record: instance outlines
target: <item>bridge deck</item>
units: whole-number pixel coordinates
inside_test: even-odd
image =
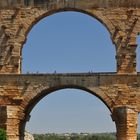
[[[140,73],[136,74],[124,74],[119,75],[115,73],[61,73],[59,74],[56,73],[52,74],[0,74],[0,85],[3,84],[17,83],[19,86],[19,84],[30,83],[35,84],[33,83],[40,84],[44,83],[51,84],[52,82],[53,86],[55,84],[62,84],[66,85],[68,84],[77,85],[81,84],[87,86],[96,86],[103,85],[120,84],[131,84],[131,85],[135,84],[140,85]]]

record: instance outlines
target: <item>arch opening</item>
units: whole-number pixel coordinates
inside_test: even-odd
[[[75,89],[68,88],[64,89],[59,89],[51,91],[48,92],[52,94],[49,94],[44,91],[43,91],[41,96],[33,102],[33,106],[31,106],[27,109],[29,109],[28,113],[33,109],[32,113],[31,114],[31,120],[30,124],[26,128],[30,130],[33,133],[82,133],[80,132],[87,133],[92,133],[111,132],[115,132],[116,131],[115,126],[111,119],[111,117],[109,117],[110,113],[109,109],[100,101],[97,98],[95,93],[83,90],[84,89]],[[42,128],[47,128],[46,130],[42,130]],[[35,105],[39,102],[41,102],[37,105]],[[87,93],[91,93],[92,94],[87,94]],[[44,108],[43,106],[45,106],[45,110]],[[38,131],[37,128],[35,128],[38,127]],[[45,112],[46,109],[46,114]],[[48,118],[47,120],[45,119]]]
[[[98,21],[90,16],[79,12],[70,12],[61,12],[44,18],[37,23],[32,29],[28,36],[27,42],[24,46],[22,53],[23,53],[23,70],[22,68],[23,73],[31,72],[36,73],[36,72],[45,73],[47,72],[52,74],[55,70],[59,73],[66,72],[87,72],[91,71],[98,72],[115,72],[116,70],[115,52],[115,48],[110,38],[110,35],[106,28]]]

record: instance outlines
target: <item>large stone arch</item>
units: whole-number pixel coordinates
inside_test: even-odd
[[[35,25],[42,19],[46,17],[59,12],[70,11],[80,12],[90,16],[96,19],[101,23],[103,24],[110,34],[113,43],[114,42],[112,36],[115,30],[115,26],[108,18],[101,9],[99,10],[90,9],[82,8],[73,8],[63,7],[65,8],[55,7],[54,8],[47,10],[49,9],[31,8],[24,8],[26,7],[19,9],[13,9],[7,10],[7,13],[10,13],[12,18],[12,22],[10,21],[9,20],[9,24],[5,24],[5,20],[4,19],[1,23],[1,29],[6,38],[4,44],[2,45],[6,45],[5,49],[8,50],[7,53],[11,53],[13,56],[7,58],[7,57],[6,53],[5,56],[1,56],[3,59],[0,60],[1,68],[1,72],[10,73],[21,73],[22,61],[22,50],[23,46],[27,39],[27,36],[30,31],[34,25]],[[3,15],[6,14],[5,12],[1,11],[2,16]]]
[[[76,2],[76,6],[72,5],[73,6],[66,6],[69,2],[65,5],[59,5],[56,0],[52,6],[49,2],[50,7],[43,7],[32,5],[27,6],[23,4],[23,5],[16,4],[16,6],[10,5],[6,6],[3,2],[1,2],[2,8],[0,12],[0,18],[1,22],[0,27],[0,36],[1,40],[0,45],[1,45],[0,50],[1,51],[0,58],[0,73],[21,73],[22,53],[22,49],[23,45],[26,41],[27,35],[30,30],[33,26],[35,24],[40,20],[45,17],[57,12],[64,11],[77,11],[85,13],[92,16],[97,19],[106,26],[111,35],[111,38],[116,47],[116,52],[117,70],[118,74],[126,73],[130,73],[137,74],[136,67],[136,53],[135,51],[137,46],[136,41],[136,35],[140,32],[139,21],[139,5],[138,1],[133,2],[127,1],[120,2],[110,1],[96,1],[89,3],[85,1]],[[81,3],[82,2],[82,6]]]
[[[73,85],[69,84],[71,85],[57,85],[52,87],[38,86],[40,87],[33,91],[32,92],[34,93],[25,93],[24,98],[21,104],[21,110],[23,111],[19,113],[22,114],[22,118],[19,124],[19,130],[20,140],[24,140],[24,132],[27,120],[28,122],[30,118],[30,113],[34,107],[35,107],[38,102],[46,96],[53,93],[53,92],[64,89],[75,89],[82,90],[87,92],[87,94],[91,94],[91,95],[95,96],[101,100],[109,110],[111,114],[113,113],[113,109],[111,105],[112,105],[112,101],[107,94],[104,93],[103,90],[98,89],[94,88],[90,88],[79,85]]]
[[[26,46],[24,50],[22,55],[23,59],[25,60],[21,66],[21,67],[25,66],[24,64],[29,61],[25,59],[24,58],[25,56],[26,58],[26,53],[27,55],[29,51],[30,53],[29,48],[30,46],[27,45],[29,41],[27,40],[33,37],[32,27],[33,28],[36,30],[38,26],[40,21],[45,20],[43,21],[47,21],[47,17],[49,22],[49,16],[54,16],[55,14],[59,14],[60,13],[61,15],[57,15],[58,17],[62,15],[65,14],[65,15],[67,14],[61,12],[74,12],[73,14],[81,13],[83,15],[81,15],[84,19],[84,17],[88,19],[92,22],[92,19],[93,21],[94,22],[90,24],[92,25],[92,24],[96,26],[96,23],[100,28],[101,26],[102,32],[100,31],[98,32],[101,32],[100,36],[102,36],[102,34],[106,33],[107,34],[102,37],[104,38],[102,39],[107,38],[105,41],[107,44],[107,39],[110,44],[111,44],[109,47],[104,45],[104,48],[102,48],[107,50],[105,54],[108,54],[106,53],[110,51],[106,49],[109,49],[110,47],[111,46],[111,51],[113,51],[109,54],[111,54],[110,60],[113,60],[113,65],[115,69],[116,67],[116,63],[114,55],[116,54],[115,49],[115,48],[111,42],[112,42],[111,37],[112,33],[110,31],[111,28],[113,28],[113,26],[109,20],[103,16],[101,16],[101,13],[92,13],[92,11],[70,8],[66,8],[62,9],[52,10],[51,12],[47,12],[39,16],[31,23],[29,29],[28,27],[25,33],[26,39],[24,43],[26,43],[25,46]],[[50,48],[50,47],[46,41],[46,47],[47,49]],[[37,35],[40,34],[40,37],[42,33],[41,32],[39,33],[33,33]],[[56,44],[54,47],[55,50],[55,47],[58,47],[59,50],[61,50]],[[93,42],[92,44],[94,50],[94,46],[96,46]],[[88,30],[88,27],[85,24],[85,30],[87,28]],[[50,37],[50,39],[53,38],[55,39],[57,37]],[[55,25],[57,28],[57,22],[56,20],[56,25]],[[87,48],[87,49],[87,50],[91,50],[92,53],[92,50]],[[28,35],[31,31],[31,33],[28,37]],[[39,47],[35,47],[39,49],[41,46]],[[48,57],[46,56],[46,59],[50,58]],[[104,62],[104,60],[99,58],[101,60]],[[52,62],[53,61],[48,62],[51,64]],[[95,62],[89,62],[91,64]],[[25,21],[25,25],[26,23],[28,21]],[[76,38],[81,38],[77,36]],[[32,45],[33,46],[32,49],[34,49],[34,46]],[[81,52],[81,51],[79,48],[79,52]],[[30,52],[34,52],[34,50],[33,50]],[[100,57],[100,52],[98,56]],[[89,35],[86,32],[87,36]],[[71,20],[73,19],[71,16]],[[46,28],[46,32],[47,34],[47,30]],[[90,37],[93,38],[94,41],[94,37]],[[56,58],[58,55],[57,53]],[[94,57],[93,53],[92,56]],[[92,18],[94,18],[94,20],[93,20]],[[84,47],[85,49],[86,49],[86,47]],[[52,55],[54,54],[52,53],[51,53]],[[108,66],[110,67],[112,65]],[[36,69],[41,69],[39,68],[38,68]],[[61,20],[63,17],[60,19]],[[95,22],[97,21],[98,23]],[[41,41],[40,44],[42,43]],[[77,55],[79,56],[78,53]],[[50,17],[52,18],[54,17]],[[58,18],[57,20],[59,20]],[[99,36],[98,38],[100,38]],[[98,42],[100,42],[99,40]],[[80,48],[80,46],[78,47]],[[107,63],[109,64],[111,63]],[[112,71],[111,69],[110,71]],[[47,28],[47,25],[46,26]],[[70,26],[71,28],[71,25]],[[94,27],[93,28],[94,30]],[[48,37],[49,39],[49,36]],[[34,63],[34,60],[33,61]]]
[[[89,9],[71,8],[60,8],[56,9],[51,9],[53,10],[39,12],[39,14],[35,13],[36,14],[32,16],[34,17],[29,17],[30,23],[30,24],[26,22],[28,22],[27,20],[22,23],[24,27],[24,24],[29,24],[29,26],[26,26],[25,30],[23,31],[25,31],[24,34],[26,38],[28,34],[35,24],[36,25],[41,19],[42,21],[42,19],[57,13],[64,12],[77,12],[82,13],[84,14],[92,17],[99,21],[107,30],[110,34],[111,37],[113,33],[113,32],[115,29],[115,28],[111,21],[105,16],[103,14],[101,11],[96,11],[92,9],[93,10]],[[111,38],[112,42],[114,41]],[[37,12],[39,11],[34,11]]]

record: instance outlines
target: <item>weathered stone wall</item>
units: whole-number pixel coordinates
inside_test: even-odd
[[[120,7],[132,7],[136,8],[140,7],[140,1],[138,0],[93,0],[95,1],[87,0],[69,0],[68,2],[63,0],[1,0],[0,3],[0,8],[11,8],[27,6],[34,6],[46,3],[57,3],[61,2],[68,3],[72,2],[76,3],[76,4],[81,6],[85,6],[86,3],[86,6],[90,7],[99,8]]]
[[[129,105],[134,106],[139,112],[140,110],[140,79],[140,75],[120,75],[108,73],[104,74],[86,74],[82,73],[84,74],[52,74],[32,75],[0,75],[0,92],[2,97],[3,95],[3,98],[1,98],[0,103],[2,105],[12,104],[13,105],[21,104],[21,101],[25,106],[24,99],[26,103],[27,106],[32,99],[37,99],[36,101],[40,100],[39,96],[40,97],[44,96],[56,90],[57,90],[65,88],[77,88],[82,89],[88,92],[90,92],[94,95],[97,96],[104,101],[111,111],[113,111],[113,108],[117,106],[124,105],[122,106]],[[24,105],[23,109],[26,108]]]
[[[108,73],[104,74],[86,74],[60,74],[38,75],[0,75],[0,92],[2,97],[0,101],[0,106],[6,106],[6,112],[7,118],[3,124],[7,124],[6,127],[9,139],[10,140],[18,140],[18,135],[20,135],[19,130],[23,133],[25,124],[29,120],[30,116],[30,112],[34,107],[43,97],[57,90],[65,88],[72,88],[81,89],[86,91],[100,98],[107,106],[111,110],[113,120],[116,122],[118,135],[118,140],[129,140],[130,137],[132,137],[136,138],[137,122],[137,112],[140,112],[140,75],[120,75]],[[124,118],[127,119],[122,122],[124,125],[120,124],[121,122],[118,118],[115,110],[123,106],[125,112],[120,115]],[[130,108],[133,112],[128,112]],[[127,134],[129,139],[125,139]],[[128,128],[130,124],[130,130]],[[133,127],[133,131],[131,130]],[[130,136],[128,134],[130,132]]]
[[[54,4],[48,6],[44,8],[36,7],[37,8],[29,7],[24,7],[8,9],[1,9],[0,12],[0,68],[0,73],[21,73],[22,53],[22,49],[23,45],[26,41],[28,33],[33,26],[40,20],[45,17],[57,12],[66,10],[82,12],[90,15],[96,18],[103,23],[110,33],[111,38],[116,47],[116,57],[117,73],[136,73],[136,52],[137,45],[136,41],[137,35],[140,31],[140,8],[130,8],[124,7],[118,8],[94,8],[92,7],[86,8],[77,4],[71,5],[64,5],[62,4],[58,5],[54,3]]]
[[[138,33],[140,33],[140,0],[93,0],[95,1],[87,0],[71,0],[67,1],[59,0],[58,2],[50,0],[46,3],[34,3],[34,1],[27,3],[22,0],[1,0],[0,3],[0,127],[5,128],[8,136],[8,140],[24,140],[24,131],[26,123],[30,117],[30,112],[37,102],[50,93],[56,90],[66,88],[75,88],[84,90],[100,98],[107,106],[112,114],[112,119],[115,121],[117,130],[117,140],[136,140],[137,134],[137,116],[140,111],[140,74],[137,73],[136,68],[136,51],[137,45],[136,40]],[[87,14],[100,21],[108,30],[112,41],[115,45],[116,49],[116,57],[117,73],[111,74],[112,73],[100,74],[68,74],[36,75],[21,75],[22,55],[22,48],[27,39],[27,36],[29,32],[36,23],[43,18],[61,11],[75,11]]]
[[[116,123],[117,135],[117,140],[136,140],[137,138],[137,124],[138,114],[136,109],[129,106],[124,106],[122,107],[114,108],[114,113],[113,111],[114,118],[112,119],[114,119]]]

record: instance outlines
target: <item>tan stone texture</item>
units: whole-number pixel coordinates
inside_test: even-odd
[[[45,96],[56,90],[67,88],[75,88],[84,90],[100,98],[106,105],[110,111],[113,120],[116,124],[117,136],[117,140],[137,140],[137,120],[138,112],[140,112],[140,75],[136,70],[136,54],[137,44],[136,42],[137,36],[140,32],[140,0],[74,0],[70,0],[66,1],[62,0],[49,0],[40,4],[39,1],[34,3],[34,0],[30,0],[29,2],[25,2],[22,0],[1,0],[0,3],[0,127],[5,128],[8,136],[8,140],[24,140],[24,131],[26,123],[30,118],[30,113],[34,106]],[[116,73],[102,73],[64,74],[29,74],[25,75],[21,74],[22,58],[22,48],[26,40],[28,34],[34,25],[43,18],[62,11],[78,11],[87,14],[100,21],[108,30],[112,41],[115,45],[116,49],[116,64],[117,66]]]

